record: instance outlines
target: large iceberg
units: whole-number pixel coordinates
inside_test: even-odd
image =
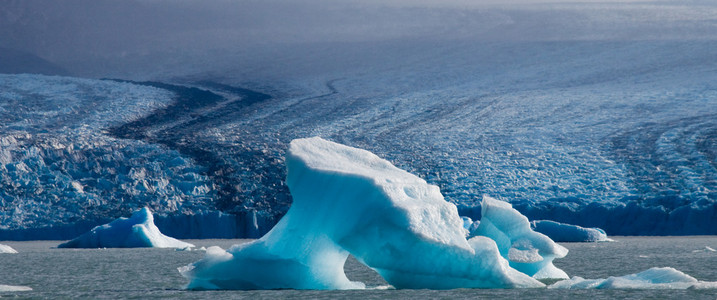
[[[209,248],[205,258],[179,270],[189,280],[188,289],[353,289],[365,287],[362,283],[349,281],[342,269],[349,253],[376,271],[395,288],[426,288],[430,289],[540,287],[545,285],[530,276],[548,267],[554,274],[558,269],[548,262],[554,257],[561,257],[566,251],[543,235],[531,232],[528,221],[512,215],[518,212],[504,209],[498,201],[488,199],[488,210],[481,223],[487,236],[476,236],[466,240],[467,232],[455,206],[444,200],[437,186],[428,184],[422,179],[396,167],[370,152],[315,138],[292,140],[286,159],[288,173],[286,182],[293,197],[293,203],[289,211],[269,233],[254,242],[234,246],[226,251],[216,247]],[[529,258],[518,259],[532,274],[526,275],[513,268],[502,252],[505,245]],[[503,226],[516,219],[522,222],[517,230]],[[539,254],[549,263],[538,262]],[[497,244],[491,238],[502,235]],[[492,218],[507,218],[504,222]]]
[[[122,217],[107,224],[96,227],[84,234],[70,241],[59,245],[58,248],[125,248],[146,247],[169,248],[183,248],[194,247],[194,245],[166,236],[160,232],[155,225],[153,216],[149,208],[145,207],[137,211],[129,218]]]
[[[0,244],[0,253],[12,253],[10,254],[19,253],[16,250],[9,246],[8,245]]]
[[[717,288],[717,282],[711,282],[699,281],[693,277],[688,275],[673,268],[665,267],[663,268],[652,268],[642,272],[635,274],[617,277],[610,277],[606,279],[586,279],[576,276],[569,280],[558,281],[547,288],[562,289],[668,289],[707,288],[712,289]]]
[[[548,220],[535,220],[530,223],[532,230],[542,233],[546,235],[556,242],[591,242],[612,241],[612,239],[608,238],[604,230],[597,228],[587,228],[576,225],[566,224]]]

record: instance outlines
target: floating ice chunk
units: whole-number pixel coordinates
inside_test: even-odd
[[[145,207],[132,214],[131,218],[120,218],[111,222],[111,223],[95,227],[90,231],[70,241],[59,245],[58,248],[122,248],[145,247],[170,248],[181,248],[194,247],[194,245],[163,235],[155,225],[153,216],[150,210]]]
[[[580,226],[568,224],[547,220],[538,220],[530,222],[531,228],[535,231],[542,233],[546,235],[556,242],[589,242],[612,241],[614,240],[608,238],[604,230],[597,228],[585,228]]]
[[[510,266],[528,275],[538,279],[550,279],[569,278],[566,273],[552,264],[553,259],[565,257],[569,250],[557,244],[543,234],[533,231],[527,218],[521,214],[508,203],[484,196],[481,206],[482,210],[481,222],[477,228],[472,232],[470,236],[486,236],[495,241],[502,256],[510,262]]]
[[[478,288],[541,287],[542,283],[510,267],[507,260],[502,257],[494,240],[481,236],[466,240],[466,231],[454,205],[444,200],[438,188],[367,151],[337,144],[317,137],[292,141],[286,158],[287,168],[287,184],[294,200],[288,212],[270,232],[256,241],[234,246],[226,251],[216,247],[209,248],[204,259],[179,269],[189,280],[188,289],[350,289],[365,288],[362,283],[349,281],[342,269],[349,253],[376,271],[389,283],[397,288],[422,288],[443,289],[464,287]]]
[[[557,282],[547,288],[562,289],[676,289],[699,288],[717,288],[717,282],[708,282],[700,281],[673,268],[666,267],[664,268],[652,268],[639,273],[618,277],[610,277],[606,279],[585,279],[577,276],[570,279]]]
[[[0,283],[0,292],[17,292],[28,291],[32,291],[32,288],[25,286],[2,285]]]
[[[19,253],[16,250],[9,246],[8,245],[0,244],[0,253],[11,253],[9,254]]]

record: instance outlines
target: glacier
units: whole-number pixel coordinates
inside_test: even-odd
[[[612,239],[608,238],[604,230],[597,228],[586,228],[576,225],[566,224],[548,220],[535,220],[530,222],[530,225],[533,230],[544,234],[554,241],[557,242],[592,242],[613,241]]]
[[[315,137],[292,141],[286,157],[288,185],[294,200],[289,211],[270,232],[258,240],[235,246],[225,251],[217,247],[208,248],[206,258],[180,269],[181,274],[189,279],[188,289],[355,289],[365,287],[362,283],[348,281],[342,269],[349,253],[374,270],[395,288],[428,288],[432,289],[542,287],[537,278],[568,278],[565,273],[552,265],[552,259],[563,257],[568,251],[543,235],[532,231],[528,221],[508,204],[488,197],[483,199],[484,214],[476,236],[466,239],[467,232],[455,206],[445,201],[438,188],[365,150],[350,147]]]
[[[283,8],[260,2],[202,3],[201,14],[194,13],[198,3],[166,6],[203,20],[202,32],[166,23],[162,33],[132,32],[123,38],[138,37],[120,48],[117,41],[98,43],[114,34],[117,18],[97,18],[89,23],[66,6],[48,7],[23,0],[5,8],[14,18],[1,18],[4,47],[40,57],[76,76],[1,75],[0,84],[0,199],[0,239],[67,239],[140,208],[150,206],[162,231],[177,237],[261,237],[287,212],[293,199],[285,185],[284,156],[290,140],[316,135],[373,152],[440,188],[446,200],[456,205],[461,215],[479,220],[482,194],[506,201],[531,220],[547,220],[605,230],[608,235],[666,235],[717,234],[717,172],[714,166],[717,156],[716,28],[712,18],[717,12],[717,5],[709,1],[672,2],[530,1],[496,3],[455,1],[393,1],[389,4],[351,0],[333,3],[300,0],[283,3]],[[88,32],[72,36],[93,47],[84,48],[53,31],[52,18],[74,21],[64,32]],[[133,8],[153,16],[165,12],[142,0]],[[87,4],[88,15],[106,15],[114,10]],[[21,35],[52,43],[17,44]],[[246,18],[258,20],[257,28],[241,26]],[[147,18],[135,22],[161,22],[175,18]],[[219,228],[201,225],[217,216]],[[290,12],[304,12],[309,24]],[[99,80],[95,78],[120,78],[134,81]],[[247,17],[227,16],[228,11]],[[7,36],[14,31],[28,34]]]
[[[659,268],[655,267],[639,273],[616,277],[611,277],[604,279],[585,279],[577,276],[567,280],[559,281],[547,287],[551,289],[686,289],[690,288],[699,289],[713,289],[717,288],[717,282],[710,282],[700,281],[695,278],[673,268],[667,267]]]
[[[133,213],[131,217],[127,218],[120,218],[104,225],[98,226],[70,241],[58,245],[58,248],[130,248],[145,247],[168,248],[189,248],[194,247],[194,245],[163,235],[155,225],[153,216],[149,208],[145,207]]]
[[[0,244],[0,253],[7,253],[11,254],[18,253],[16,250],[9,246],[8,245]]]

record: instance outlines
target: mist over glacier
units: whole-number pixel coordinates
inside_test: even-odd
[[[480,219],[480,195],[487,194],[508,202],[531,219],[544,219],[604,229],[610,234],[717,234],[717,193],[717,42],[716,5],[706,1],[683,3],[664,1],[601,2],[591,1],[524,1],[505,3],[431,2],[238,1],[79,1],[60,4],[41,1],[8,1],[0,11],[0,33],[4,48],[34,55],[74,76],[158,81],[201,88],[219,96],[215,101],[164,119],[150,117],[169,111],[178,98],[178,88],[89,80],[69,87],[58,78],[3,77],[2,135],[5,166],[22,163],[35,171],[27,159],[51,166],[50,177],[5,176],[3,219],[4,229],[33,228],[109,220],[149,204],[158,213],[180,216],[171,222],[196,222],[184,212],[199,211],[218,216],[244,214],[225,222],[267,230],[292,203],[284,182],[283,156],[291,139],[317,135],[379,154],[398,166],[440,187],[445,199],[457,205],[461,214]],[[152,96],[133,95],[129,103],[96,88],[106,86],[107,90],[128,89],[162,94],[161,100],[138,111],[132,110]],[[18,85],[38,80],[54,94],[43,98],[50,107],[16,104],[36,96]],[[115,135],[110,129],[137,121],[142,135]],[[240,87],[271,96],[250,105],[241,105],[249,94],[231,87]],[[83,161],[118,164],[119,174],[93,167]],[[86,141],[70,150],[57,150],[52,142]],[[68,107],[60,95],[69,95],[81,104]],[[93,176],[120,184],[104,188],[100,179],[82,181]],[[106,111],[132,116],[116,121]],[[42,123],[47,115],[63,116],[59,121]],[[145,161],[153,161],[157,168],[144,168]],[[158,184],[142,191],[143,182]],[[26,123],[10,119],[23,115]]]

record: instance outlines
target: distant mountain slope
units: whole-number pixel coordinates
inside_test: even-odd
[[[0,47],[0,73],[9,74],[19,74],[24,73],[50,75],[70,75],[67,71],[60,67],[50,62],[30,53],[12,49]]]

